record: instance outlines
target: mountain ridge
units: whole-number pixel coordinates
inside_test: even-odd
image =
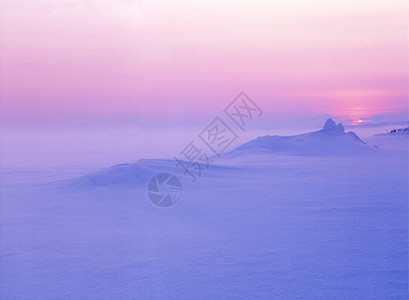
[[[228,153],[227,156],[235,155],[239,155],[244,152],[255,153],[270,153],[294,155],[351,155],[368,154],[377,150],[377,148],[370,146],[366,143],[353,131],[346,132],[344,127],[341,122],[337,124],[329,117],[321,130],[306,133],[290,136],[266,135],[255,139],[241,145]]]

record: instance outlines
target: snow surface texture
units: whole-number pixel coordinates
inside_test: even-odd
[[[171,160],[141,160],[133,164],[125,164],[66,180],[59,180],[55,169],[34,173],[37,182],[42,178],[50,183],[31,183],[27,172],[12,170],[2,172],[0,223],[0,299],[320,299],[406,299],[408,284],[408,183],[408,159],[407,138],[395,139],[391,145],[387,136],[374,137],[365,144],[355,134],[345,133],[340,125],[327,121],[324,130],[290,137],[262,137],[245,144],[218,160],[193,184]],[[183,183],[182,198],[172,208],[158,209],[146,197],[146,185],[153,175],[162,171],[175,173]],[[381,145],[379,149],[372,147],[370,143]]]

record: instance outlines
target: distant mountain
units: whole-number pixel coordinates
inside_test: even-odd
[[[381,135],[385,136],[386,135],[409,135],[409,126],[405,128],[395,129],[394,129],[387,133],[384,133],[376,134],[377,136]]]
[[[366,155],[380,151],[375,147],[369,146],[364,142],[352,131],[346,133],[342,123],[336,124],[332,119],[328,119],[321,130],[293,136],[267,136],[259,137],[238,147],[232,151],[223,154],[222,158],[237,157],[261,154],[273,154],[309,156],[337,156]],[[157,173],[165,172],[174,173],[176,168],[174,159],[142,159],[134,163],[117,165],[94,173],[79,177],[63,182],[72,186],[80,187],[95,186],[102,186],[118,184],[128,184],[133,186],[139,184],[146,185],[148,180]],[[230,168],[224,165],[217,167],[223,169]]]
[[[377,148],[370,146],[363,141],[352,131],[346,133],[342,123],[337,124],[330,118],[325,123],[323,129],[316,131],[298,135],[290,136],[268,136],[259,137],[238,147],[226,155],[233,156],[248,153],[264,154],[268,153],[272,153],[288,155],[359,155],[373,153],[377,152]]]

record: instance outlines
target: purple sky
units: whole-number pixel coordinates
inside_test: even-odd
[[[148,126],[152,125],[181,124],[209,119],[219,112],[243,89],[262,108],[269,119],[282,124],[290,123],[297,119],[315,124],[320,117],[332,116],[351,124],[363,122],[402,121],[408,120],[408,64],[407,1],[333,1],[323,0],[301,1],[60,1],[39,1],[9,1],[0,3],[1,112],[3,121],[16,123],[101,122],[109,120],[113,123],[127,121]],[[269,126],[266,119],[262,126]]]

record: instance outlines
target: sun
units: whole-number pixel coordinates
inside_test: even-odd
[[[368,118],[363,119],[359,118],[360,119],[356,119],[351,122],[351,125],[361,125],[369,121]]]

